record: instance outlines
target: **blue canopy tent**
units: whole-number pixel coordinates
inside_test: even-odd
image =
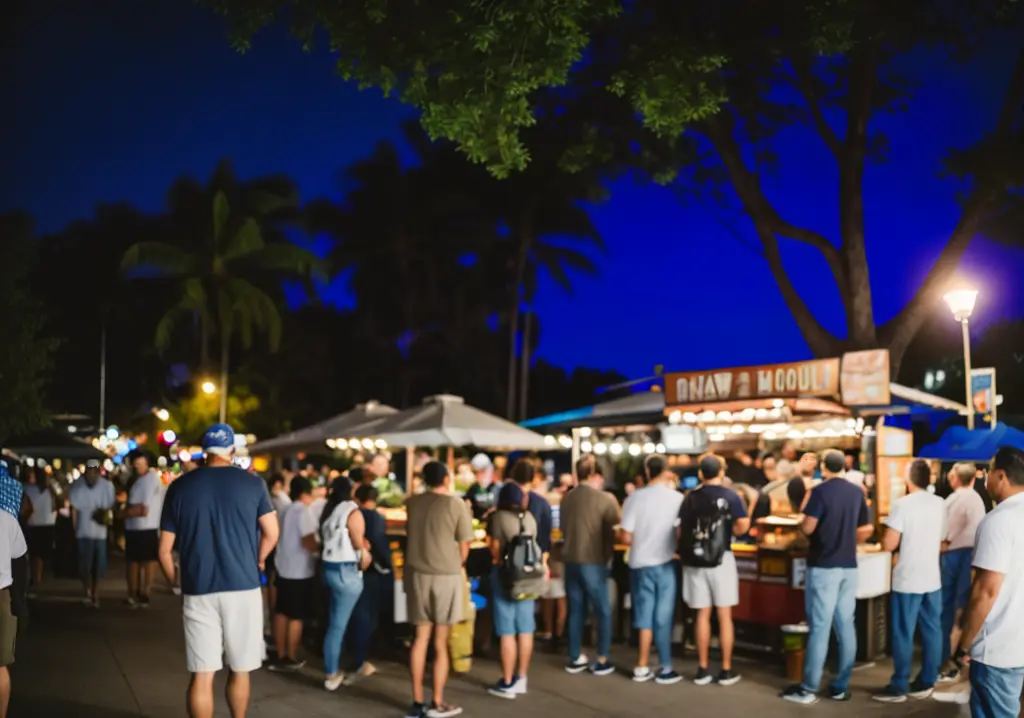
[[[953,426],[946,430],[937,443],[923,447],[919,453],[920,458],[953,461],[984,462],[989,461],[1000,447],[1009,446],[1024,450],[1024,432],[1008,426],[1000,422],[992,429],[976,429],[972,431],[960,426]]]

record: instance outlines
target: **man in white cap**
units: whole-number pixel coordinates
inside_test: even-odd
[[[490,457],[483,453],[479,453],[472,458],[470,463],[476,477],[475,481],[466,492],[465,497],[472,511],[474,519],[482,520],[495,510],[501,485],[494,481],[494,465]]]
[[[206,431],[201,442],[207,464],[175,480],[168,489],[162,511],[159,556],[161,568],[170,582],[175,578],[174,548],[179,552],[187,664],[191,677],[187,700],[188,714],[194,718],[212,718],[214,714],[213,676],[227,663],[230,673],[225,691],[232,717],[245,716],[250,694],[249,673],[261,667],[264,658],[263,613],[260,572],[265,570],[265,561],[278,540],[279,525],[265,484],[259,477],[233,465],[235,438],[232,427],[219,423]]]
[[[108,530],[112,517],[111,511],[115,503],[115,492],[112,483],[100,475],[100,461],[90,459],[86,464],[85,479],[76,481],[71,487],[69,494],[77,546],[79,575],[85,587],[85,604],[99,608],[98,581],[106,574]]]

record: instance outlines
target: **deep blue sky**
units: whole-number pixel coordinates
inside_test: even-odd
[[[263,32],[251,53],[241,56],[228,46],[220,20],[185,0],[75,2],[71,0],[14,0],[24,7],[3,50],[7,108],[0,149],[5,164],[0,183],[0,211],[24,207],[36,216],[40,231],[52,231],[91,213],[96,202],[129,201],[146,210],[159,210],[166,187],[180,174],[207,175],[219,157],[232,157],[242,177],[282,171],[296,177],[304,199],[337,194],[337,170],[369,152],[379,139],[400,139],[399,122],[410,111],[372,91],[360,92],[339,80],[326,53],[306,54],[281,31]],[[537,299],[544,329],[539,355],[564,366],[601,366],[644,377],[659,362],[669,370],[794,360],[809,354],[760,257],[736,242],[704,208],[681,206],[668,190],[625,182],[614,185],[611,201],[592,212],[608,246],[598,277],[578,277],[572,297],[544,281]],[[1007,73],[991,63],[980,72],[933,68],[909,113],[883,120],[891,139],[890,162],[867,170],[867,227],[877,321],[891,317],[914,291],[957,219],[952,186],[935,178],[945,148],[970,143],[991,123]],[[795,128],[779,143],[784,162],[768,189],[788,219],[835,237],[837,221],[834,163],[812,132]],[[983,289],[978,312],[980,322],[1024,314],[1024,291],[1015,279],[1024,273],[1024,257],[978,240],[964,262],[964,273]],[[832,328],[842,327],[842,312],[824,264],[811,249],[786,244],[786,263],[816,313]],[[330,299],[345,302],[337,286]]]

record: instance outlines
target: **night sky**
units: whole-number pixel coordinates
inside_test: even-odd
[[[7,115],[0,147],[5,169],[0,186],[0,212],[23,207],[35,215],[40,232],[56,231],[77,218],[88,217],[97,203],[127,201],[152,212],[160,209],[167,186],[180,174],[208,175],[219,157],[231,157],[243,178],[283,171],[298,180],[303,200],[338,194],[338,169],[369,153],[377,140],[400,139],[399,123],[411,111],[373,91],[360,92],[340,81],[326,52],[306,54],[280,30],[263,32],[251,53],[240,56],[228,45],[220,19],[184,0],[129,1],[14,0],[22,9],[13,25],[14,43],[3,43]],[[572,297],[543,281],[537,302],[544,332],[538,354],[560,365],[614,368],[632,377],[648,375],[657,362],[675,370],[795,360],[809,355],[761,258],[731,237],[705,208],[681,206],[668,189],[623,182],[612,187],[612,200],[592,211],[608,246],[598,277],[578,277]],[[987,58],[968,70],[937,67],[933,58],[914,60],[932,68],[910,112],[878,123],[891,135],[890,161],[867,169],[867,228],[877,322],[894,315],[930,266],[958,217],[953,185],[935,178],[946,147],[971,143],[990,125],[1005,86],[1006,64]],[[814,133],[794,128],[779,141],[784,163],[767,189],[788,219],[836,237],[837,217],[834,162]],[[981,290],[977,324],[1024,314],[1024,290],[1016,279],[1024,270],[1024,256],[979,240],[971,248],[962,270]],[[787,243],[786,264],[817,315],[834,331],[842,326],[842,309],[825,265],[811,249]],[[337,282],[324,298],[343,306],[349,300]]]

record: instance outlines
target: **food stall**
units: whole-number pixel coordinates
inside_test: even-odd
[[[391,447],[405,447],[407,452],[406,493],[412,492],[414,462],[411,455],[417,447],[471,447],[501,450],[548,448],[542,435],[465,404],[461,396],[439,395],[425,398],[421,405],[349,429],[346,434],[330,439],[336,443],[345,442],[353,443],[372,442]],[[404,507],[381,509],[386,518],[394,571],[395,584],[393,609],[395,623],[405,623],[407,619],[403,576],[406,514]],[[467,573],[472,579],[486,574],[492,564],[485,540],[485,528],[474,523],[476,535],[467,564]]]
[[[787,441],[800,450],[858,449],[868,478],[865,483],[877,525],[888,513],[892,501],[902,495],[902,477],[913,456],[913,437],[910,431],[886,424],[885,417],[912,412],[911,406],[923,406],[940,411],[967,411],[964,406],[891,383],[886,350],[850,353],[838,358],[762,366],[670,374],[665,377],[666,413],[670,424],[696,425],[708,434],[708,451],[754,448],[776,450]],[[759,521],[757,545],[734,545],[740,577],[740,604],[734,611],[738,640],[761,646],[778,646],[783,626],[803,622],[805,615],[803,590],[807,566],[807,540],[799,530],[799,517],[773,515]],[[858,547],[857,625],[859,658],[869,661],[884,653],[887,647],[886,596],[890,591],[892,555],[874,542]]]

